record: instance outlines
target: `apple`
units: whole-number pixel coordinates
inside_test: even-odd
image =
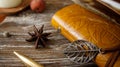
[[[30,6],[31,10],[32,10],[39,13],[43,12],[45,8],[45,2],[42,0],[32,0],[30,4]]]

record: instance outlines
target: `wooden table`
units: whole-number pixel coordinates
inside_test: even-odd
[[[73,3],[69,0],[45,0],[46,4],[46,10],[42,13],[38,13],[32,12],[29,8],[23,11],[11,16],[9,16],[5,19],[3,24],[0,25],[0,67],[22,67],[26,66],[13,54],[13,51],[17,51],[26,55],[30,57],[39,63],[45,65],[45,67],[81,67],[85,66],[89,67],[86,65],[82,65],[76,64],[72,62],[64,56],[63,51],[70,43],[69,41],[54,29],[51,25],[51,19],[55,12],[60,9],[68,5],[72,4]],[[33,30],[33,25],[36,25],[39,29],[43,24],[45,25],[44,30],[46,32],[50,32],[52,33],[49,37],[50,40],[47,43],[48,47],[47,48],[43,48],[35,49],[34,46],[34,42],[30,43],[25,41],[25,39],[29,38],[27,32],[32,32]],[[14,35],[8,38],[3,36],[4,31],[5,32],[9,32]],[[95,66],[94,64],[93,66]]]

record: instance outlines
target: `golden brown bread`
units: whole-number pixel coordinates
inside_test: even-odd
[[[114,23],[109,21],[104,18],[97,15],[83,8],[78,5],[74,4],[75,5],[71,5],[60,10],[53,16],[52,20],[52,24],[56,29],[60,27],[61,29],[61,33],[68,39],[72,42],[79,39],[86,40],[93,43],[99,47],[100,48],[112,48],[116,46],[120,45],[120,26]],[[111,53],[105,54],[98,54],[95,60],[98,65],[98,66],[103,67],[105,66],[105,64],[110,56],[112,52]],[[120,62],[120,55],[119,57],[114,66],[114,67],[118,67]]]

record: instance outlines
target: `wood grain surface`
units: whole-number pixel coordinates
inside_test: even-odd
[[[51,25],[51,19],[55,12],[60,9],[68,5],[72,4],[72,1],[68,0],[45,0],[46,4],[46,10],[42,13],[37,13],[33,12],[28,8],[24,10],[23,11],[7,17],[1,25],[0,23],[0,67],[25,67],[25,66],[13,53],[13,51],[17,51],[26,55],[30,57],[34,60],[41,64],[45,65],[45,67],[92,67],[97,65],[88,64],[90,65],[84,65],[76,64],[72,62],[64,56],[63,51],[70,43],[69,41],[54,29]],[[47,43],[48,47],[47,48],[43,48],[35,49],[34,46],[34,42],[30,43],[25,41],[26,38],[30,38],[29,37],[27,33],[27,32],[31,32],[33,31],[33,27],[31,26],[36,25],[38,29],[39,28],[44,24],[45,25],[44,30],[44,32],[50,32],[52,33],[49,37],[50,40]],[[14,36],[12,36],[8,38],[3,36],[4,31],[5,32],[9,32]]]

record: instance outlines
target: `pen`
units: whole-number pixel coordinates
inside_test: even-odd
[[[41,64],[39,64],[27,56],[24,55],[15,51],[13,53],[23,62],[28,66],[33,67],[45,67]]]

